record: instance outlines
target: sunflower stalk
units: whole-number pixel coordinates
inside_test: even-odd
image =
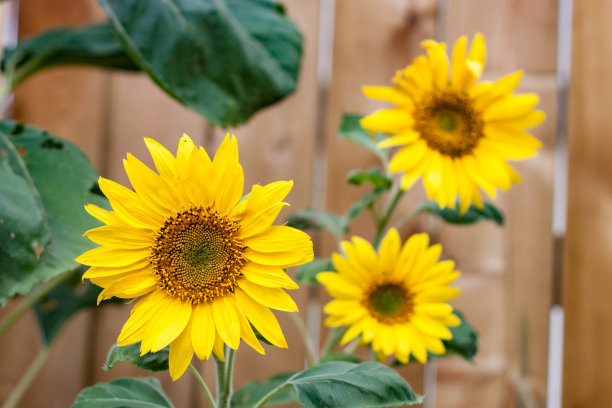
[[[189,368],[192,373],[204,391],[206,395],[208,401],[211,408],[217,408],[217,406],[213,397],[208,387],[203,378],[199,372],[194,365],[190,363]]]
[[[313,366],[317,361],[317,359],[312,342],[305,325],[303,321],[300,316],[296,313],[290,313],[289,315],[292,321],[293,321],[301,336],[305,347],[307,361],[309,367]]]
[[[327,337],[321,352],[321,359],[327,355],[332,352],[335,346],[339,343],[343,336],[346,330],[344,327],[337,326],[332,328]]]
[[[230,348],[225,344],[224,349],[225,361],[222,361],[216,357],[215,358],[217,373],[217,408],[228,408],[230,407],[232,392],[232,381],[233,369],[235,350]]]
[[[392,192],[387,206],[384,213],[381,217],[376,220],[376,234],[374,238],[373,243],[374,248],[378,248],[384,231],[396,207],[404,193],[404,190],[400,186],[396,186]]]

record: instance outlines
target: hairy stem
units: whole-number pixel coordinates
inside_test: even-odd
[[[376,233],[375,237],[373,241],[373,247],[378,248],[384,231],[399,201],[404,194],[404,190],[398,187],[391,193],[391,197],[388,205],[385,212],[382,216],[377,222],[377,226]]]
[[[304,323],[300,316],[296,313],[289,313],[290,318],[291,318],[298,330],[303,340],[305,347],[308,364],[309,367],[315,365],[317,360],[312,342]]]
[[[232,379],[233,367],[235,351],[227,346],[224,346],[225,350],[224,351],[226,358],[225,362],[215,359],[217,366],[217,383],[218,393],[217,408],[229,408],[232,394]]]
[[[211,393],[210,390],[199,372],[192,363],[189,366],[190,370],[204,391],[208,400],[209,404],[211,408],[217,408],[217,406]]]

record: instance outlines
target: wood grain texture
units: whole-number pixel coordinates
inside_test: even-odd
[[[458,285],[465,286],[465,280],[472,282],[455,302],[480,333],[480,348],[474,368],[451,361],[441,361],[439,369],[439,385],[440,403],[447,398],[452,404],[439,406],[478,407],[520,405],[524,394],[532,395],[542,405],[545,401],[546,385],[548,314],[551,302],[552,274],[552,247],[551,226],[553,154],[556,114],[556,1],[550,0],[540,2],[467,0],[463,1],[448,1],[447,42],[450,48],[459,36],[466,34],[470,40],[476,32],[484,33],[487,43],[487,60],[484,73],[484,80],[494,80],[519,69],[525,74],[517,92],[537,92],[542,99],[537,108],[547,112],[548,120],[532,132],[545,144],[537,157],[514,165],[524,180],[506,193],[499,194],[496,203],[506,214],[505,228],[481,225],[468,228],[441,226],[440,238],[448,257],[457,261],[458,267],[463,273]],[[473,285],[496,295],[481,300],[468,289]],[[462,378],[466,385],[460,394],[453,379]],[[487,392],[480,392],[480,388],[483,377],[488,379]]]
[[[612,33],[609,16],[612,11],[612,3],[605,1],[574,2],[572,77],[569,95],[569,182],[568,227],[565,244],[563,303],[566,312],[563,394],[563,406],[568,408],[608,406],[612,397],[612,355],[606,351],[612,341],[612,327],[608,324],[612,316],[612,273],[612,253],[610,249],[612,241],[612,165],[609,154],[612,144],[610,137],[609,102],[612,97],[612,78],[609,74],[609,64],[612,60],[612,45],[606,40]]]

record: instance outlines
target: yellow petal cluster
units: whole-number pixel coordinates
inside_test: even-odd
[[[453,308],[447,302],[456,297],[461,291],[448,286],[459,276],[459,272],[454,270],[454,262],[449,260],[439,262],[442,247],[438,244],[429,246],[429,236],[423,233],[412,235],[403,246],[397,230],[391,229],[382,241],[379,251],[375,251],[369,242],[359,237],[353,237],[351,241],[342,242],[343,255],[333,253],[332,262],[337,272],[323,272],[317,275],[317,279],[333,298],[323,309],[329,316],[325,322],[329,327],[344,326],[348,327],[341,341],[343,345],[361,335],[361,343],[370,344],[381,360],[392,353],[403,363],[408,362],[411,354],[423,364],[427,359],[427,350],[440,355],[445,353],[445,347],[442,341],[453,338],[448,328],[460,324],[460,320],[453,312]]]
[[[298,287],[285,272],[285,268],[309,262],[313,259],[312,243],[305,233],[289,227],[271,225],[286,204],[283,200],[292,188],[292,181],[280,181],[261,186],[256,184],[247,196],[243,198],[244,176],[240,165],[236,137],[227,135],[211,161],[205,149],[196,147],[188,135],[181,137],[176,157],[155,140],[146,139],[157,173],[129,153],[123,162],[133,190],[101,177],[99,181],[100,189],[109,200],[112,212],[89,204],[85,210],[106,225],[86,232],[86,236],[100,246],[81,255],[76,261],[91,266],[83,277],[104,288],[97,301],[117,297],[127,299],[138,298],[118,338],[119,346],[141,342],[141,353],[156,352],[169,345],[169,370],[173,379],[179,378],[187,368],[194,353],[201,359],[208,359],[213,351],[222,360],[224,344],[236,350],[241,340],[263,354],[264,350],[253,331],[253,326],[271,343],[279,347],[287,347],[282,331],[271,309],[295,312],[298,307],[284,289],[294,289]]]
[[[441,207],[455,208],[458,197],[461,212],[465,212],[471,203],[482,209],[482,200],[479,188],[495,199],[497,187],[506,191],[512,184],[520,182],[520,177],[506,161],[523,159],[534,156],[541,143],[527,132],[528,128],[535,126],[545,119],[544,113],[533,109],[540,99],[536,94],[513,94],[521,78],[522,72],[515,72],[494,82],[484,81],[477,83],[485,66],[486,50],[484,37],[477,33],[469,50],[466,37],[461,37],[454,45],[451,64],[446,51],[446,44],[428,40],[421,43],[427,54],[417,57],[410,66],[397,72],[390,87],[370,86],[362,87],[366,96],[392,103],[395,107],[379,110],[363,118],[360,125],[368,131],[385,133],[391,137],[379,143],[380,147],[400,146],[390,163],[390,171],[403,173],[401,186],[408,190],[421,176],[428,198],[438,202]]]

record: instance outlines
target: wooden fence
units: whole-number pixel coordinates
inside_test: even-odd
[[[480,332],[480,350],[473,365],[454,357],[426,367],[410,366],[400,370],[420,393],[425,386],[439,408],[544,407],[546,399],[548,319],[552,297],[553,239],[551,234],[554,151],[557,121],[557,0],[284,0],[288,13],[304,34],[305,49],[299,90],[283,102],[256,115],[248,125],[230,130],[238,136],[247,185],[293,178],[292,210],[323,202],[333,211],[344,211],[363,191],[344,182],[348,170],[375,164],[375,157],[336,136],[342,112],[368,113],[379,107],[379,102],[364,98],[359,88],[365,84],[386,84],[395,72],[420,53],[419,42],[430,37],[452,42],[461,35],[486,34],[488,53],[485,78],[496,78],[519,69],[525,70],[520,91],[539,93],[548,120],[534,132],[544,145],[536,159],[516,165],[524,181],[497,200],[508,220],[505,228],[485,224],[468,227],[446,226],[422,215],[403,232],[430,230],[444,246],[444,256],[455,260],[463,273],[458,285],[464,290],[455,303]],[[612,76],[606,63],[612,60],[611,34],[612,3],[602,0],[575,2],[573,72],[570,90],[569,132],[569,203],[568,234],[565,241],[563,300],[566,312],[563,407],[605,407],[612,399],[612,355],[607,351],[612,342],[612,162],[608,157],[612,147],[609,106],[612,99]],[[14,97],[14,119],[42,127],[81,146],[102,175],[127,184],[122,161],[128,151],[143,160],[148,157],[142,137],[152,137],[172,147],[184,131],[208,149],[214,150],[225,131],[211,128],[203,119],[170,99],[144,75],[79,68],[59,68],[40,73],[19,86]],[[52,355],[19,407],[66,407],[84,386],[122,376],[145,374],[125,363],[106,373],[100,369],[128,314],[129,307],[106,306],[96,310],[82,312],[64,330],[54,346]],[[23,0],[19,9],[19,34],[22,38],[59,25],[77,25],[105,18],[94,0]],[[0,339],[0,401],[7,395],[40,347],[33,318],[28,315]],[[250,379],[263,379],[280,370],[299,370],[303,364],[303,347],[288,318],[280,316],[291,349],[270,349],[265,359],[245,347],[237,357],[236,386]],[[196,383],[187,375],[173,384],[165,372],[158,376],[177,407],[207,406]],[[401,202],[406,211],[424,197],[419,185]],[[353,233],[370,234],[373,228],[365,216]],[[334,243],[323,235],[318,249],[326,254],[334,250]],[[297,295],[302,311],[312,293],[301,288]],[[207,380],[214,384],[213,363],[201,364]],[[328,61],[318,47],[333,49],[333,59]],[[0,314],[5,315],[20,302],[15,299]],[[325,66],[331,68],[331,81],[326,81]]]

